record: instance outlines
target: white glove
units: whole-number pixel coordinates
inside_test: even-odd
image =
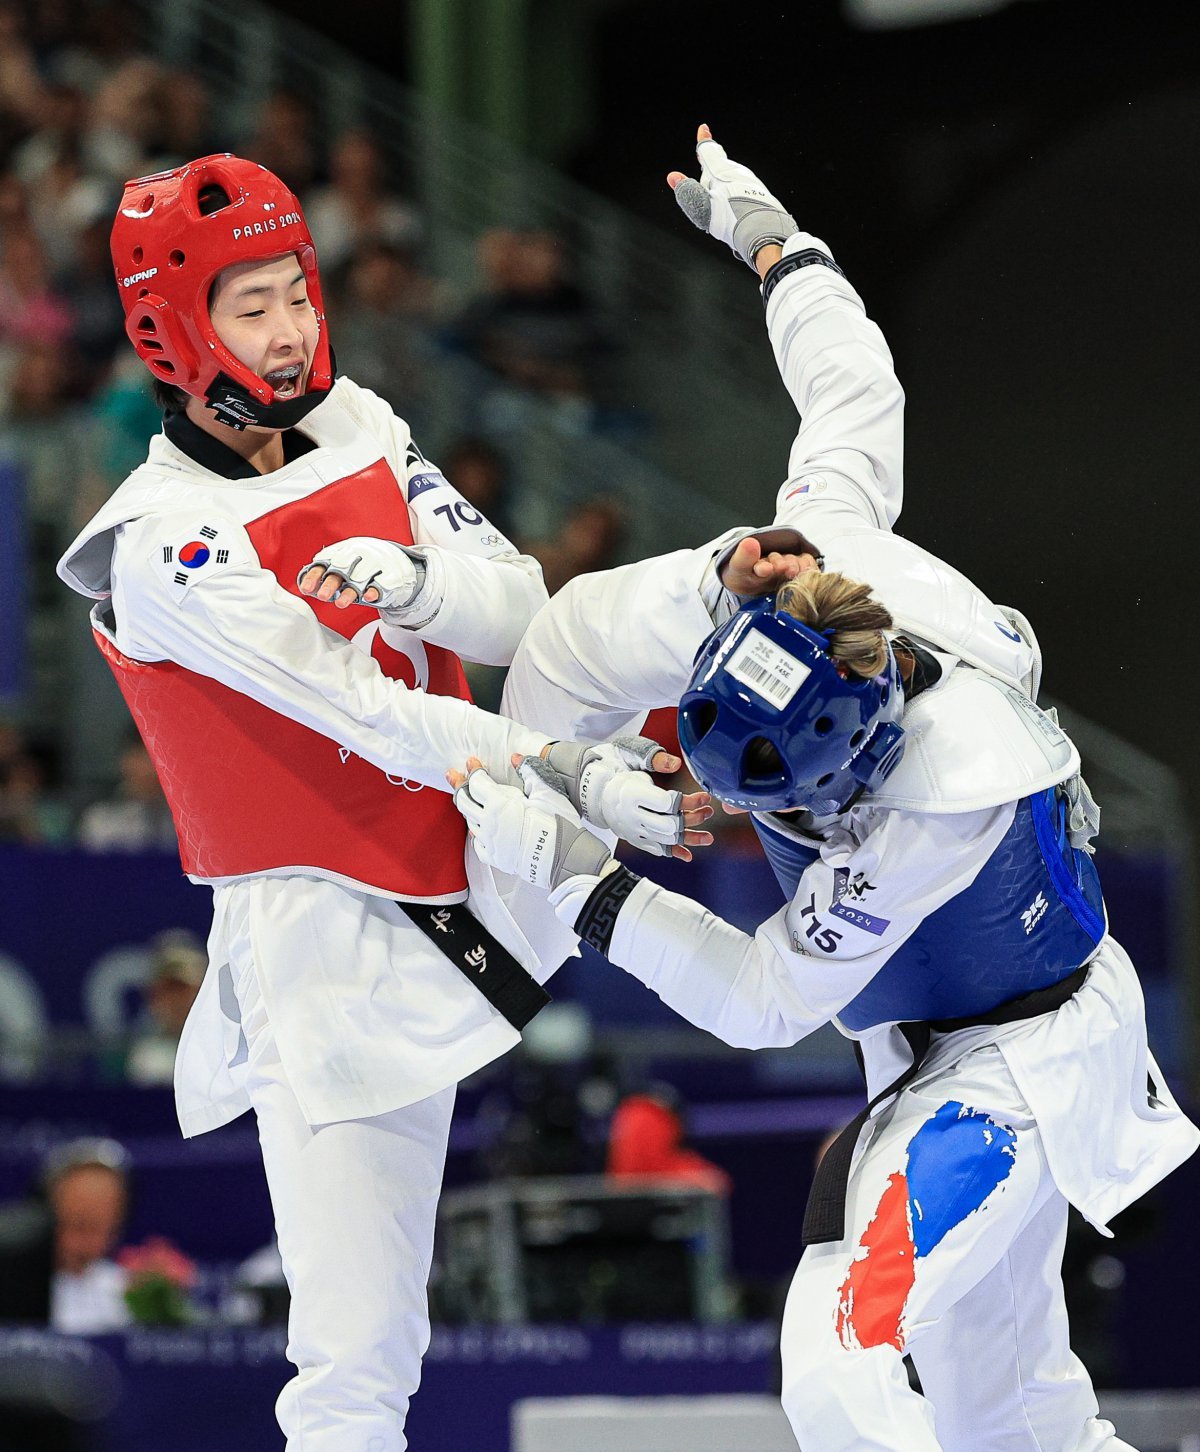
[[[392,623],[403,624],[400,613],[413,604],[425,584],[426,567],[423,555],[409,547],[391,541],[368,537],[353,537],[324,547],[298,574],[298,581],[316,567],[325,572],[308,593],[313,594],[332,576],[342,582],[334,597],[344,589],[354,590],[358,602],[378,610],[382,618],[397,617]],[[368,600],[363,597],[370,588],[376,592],[377,598]]]
[[[581,825],[568,799],[560,793],[557,775],[538,757],[526,757],[517,772],[522,787],[499,784],[482,768],[475,769],[454,793],[454,803],[467,822],[482,862],[549,892],[577,875],[599,875],[612,856],[601,841]]]
[[[694,225],[727,244],[741,260],[754,269],[754,256],[761,247],[769,243],[781,244],[799,230],[797,222],[748,168],[729,159],[721,146],[710,137],[697,142],[696,153],[702,167],[700,181],[685,177],[675,183],[674,194],[679,206]]]
[[[551,744],[544,761],[559,775],[571,803],[587,822],[605,829],[654,856],[668,856],[673,846],[683,842],[685,829],[681,793],[657,787],[647,774],[656,755],[664,749],[656,742],[643,736],[620,737],[609,743],[593,744],[562,741]]]

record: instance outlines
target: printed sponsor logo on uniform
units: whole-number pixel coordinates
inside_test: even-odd
[[[288,212],[277,217],[269,217],[263,221],[232,229],[233,240],[244,240],[277,231],[300,222],[301,218],[299,212]]]
[[[833,899],[830,910],[831,914],[875,936],[882,936],[890,925],[890,920],[876,917],[865,911],[860,905],[868,893],[876,890],[860,873],[852,880],[847,869],[836,869],[835,874]]]
[[[798,496],[823,493],[827,488],[827,482],[823,479],[811,480],[792,489],[785,497],[789,499]]]
[[[1030,935],[1045,914],[1048,908],[1048,901],[1040,890],[1032,903],[1026,909],[1021,912],[1021,919],[1026,936]]]
[[[430,490],[445,486],[449,483],[444,476],[436,471],[428,473],[422,473],[411,476],[408,482],[408,498],[410,502],[421,494]]]

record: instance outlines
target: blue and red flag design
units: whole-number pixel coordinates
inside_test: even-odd
[[[904,1314],[919,1260],[929,1255],[953,1228],[984,1208],[987,1199],[1001,1188],[1016,1160],[1016,1134],[983,1113],[950,1100],[921,1126],[908,1144],[905,1170],[890,1176],[871,1220],[861,1238],[837,1299],[836,1326],[841,1345],[852,1350],[890,1344],[902,1352],[905,1347]]]
[[[189,569],[196,569],[204,565],[210,559],[210,551],[208,545],[201,541],[191,541],[180,548],[178,558],[180,564]]]

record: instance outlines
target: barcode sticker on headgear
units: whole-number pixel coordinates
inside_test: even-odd
[[[787,705],[811,673],[810,668],[755,629],[748,629],[739,644],[736,651],[726,665],[727,672],[774,707],[780,709]]]

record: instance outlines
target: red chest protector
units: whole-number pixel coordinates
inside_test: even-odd
[[[99,632],[96,636],[154,761],[175,820],[184,870],[197,879],[224,879],[291,867],[342,877],[403,898],[426,901],[462,897],[466,890],[464,859],[466,828],[448,793],[389,776],[325,736],[205,676],[171,662],[141,663],[127,658]],[[281,586],[313,608],[322,624],[347,639],[371,630],[370,652],[386,676],[430,693],[471,699],[461,665],[454,653],[413,639],[413,657],[391,648],[378,636],[378,612],[358,605],[343,610],[298,595],[296,572],[331,540],[361,535],[413,543],[407,507],[392,469],[382,461],[265,514],[245,525],[263,566],[273,573]]]

